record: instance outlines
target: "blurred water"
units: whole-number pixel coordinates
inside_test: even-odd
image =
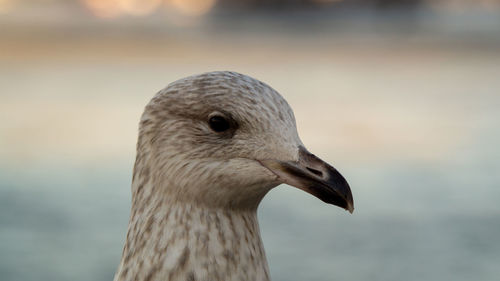
[[[129,49],[119,49],[123,42],[92,40],[84,46],[96,46],[88,50],[57,39],[53,45],[33,44],[34,53],[23,55],[11,47],[12,56],[1,56],[0,76],[0,275],[2,280],[111,280],[120,258],[129,214],[131,169],[133,165],[137,123],[143,107],[154,93],[173,80],[195,73],[218,69],[230,69],[249,74],[267,82],[283,94],[295,110],[300,134],[309,149],[337,167],[351,183],[357,211],[351,215],[288,186],[280,186],[266,197],[259,211],[262,232],[273,280],[498,280],[500,273],[500,160],[498,145],[500,141],[500,79],[500,49],[469,46],[414,44],[392,38],[392,44],[374,41],[326,40],[319,35],[317,42],[296,40],[269,41],[266,48],[240,37],[220,41],[209,39],[173,42],[164,48],[155,46],[166,41],[141,42],[125,41]]]
[[[498,178],[490,178],[481,171],[466,169],[436,171],[432,169],[403,163],[397,167],[369,165],[344,169],[344,174],[351,180],[358,210],[352,215],[321,203],[316,199],[286,186],[280,186],[265,199],[259,213],[264,240],[274,280],[472,280],[496,280],[499,272],[500,252],[499,200]],[[4,280],[110,280],[120,256],[127,223],[129,203],[128,185],[131,161],[127,165],[80,167],[69,167],[62,165],[25,170],[3,167],[1,176],[2,180],[0,221],[2,226],[0,233],[1,241],[0,271]],[[464,173],[485,179],[468,183],[458,180]]]

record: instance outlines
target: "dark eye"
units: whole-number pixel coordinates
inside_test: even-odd
[[[216,132],[223,132],[229,129],[230,128],[230,124],[229,123],[224,117],[220,116],[214,116],[209,119],[209,124],[211,129]]]

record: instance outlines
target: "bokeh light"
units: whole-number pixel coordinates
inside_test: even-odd
[[[139,16],[147,15],[152,13],[162,4],[162,0],[120,0],[123,11],[129,14]]]
[[[211,10],[217,1],[214,0],[166,0],[167,7],[173,7],[177,11],[184,15],[189,16],[199,16],[205,14]]]
[[[102,18],[115,18],[122,15],[144,16],[152,13],[162,4],[162,0],[142,0],[144,1],[136,0],[83,0],[86,7],[96,16]]]
[[[120,0],[83,0],[86,7],[91,11],[94,16],[101,18],[114,18],[119,16],[123,14],[122,4]]]
[[[94,16],[101,18],[116,18],[123,15],[144,16],[148,15],[154,12],[162,5],[166,6],[167,11],[173,11],[183,16],[192,17],[200,16],[210,11],[216,3],[216,0],[165,0],[167,1],[158,0],[82,0],[84,4]],[[8,3],[12,0],[0,0],[0,12],[2,8],[1,5],[2,1]],[[5,4],[6,9],[9,5]]]
[[[14,7],[14,1],[12,0],[0,0],[0,14],[4,14],[10,12]]]

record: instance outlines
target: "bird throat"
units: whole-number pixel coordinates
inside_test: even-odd
[[[186,281],[203,280],[260,280],[264,281],[269,280],[268,267],[262,243],[256,214],[256,210],[234,210],[218,208],[209,208],[183,202],[172,203],[159,200],[148,202],[140,202],[133,200],[132,209],[125,246],[120,264],[115,276],[114,281],[133,280],[181,280]]]

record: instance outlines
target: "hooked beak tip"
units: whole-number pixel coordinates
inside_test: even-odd
[[[351,215],[354,211],[354,207],[353,204],[351,204],[349,203],[346,209]]]

